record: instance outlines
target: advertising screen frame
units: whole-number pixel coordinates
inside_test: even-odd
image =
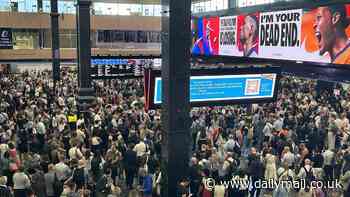
[[[318,8],[328,6],[333,6],[342,5],[346,6],[346,12],[350,21],[350,3],[327,3],[323,4],[319,3],[316,3],[311,5],[309,4],[302,6],[298,4],[291,4],[290,6],[272,7],[261,9],[254,9],[256,10],[240,8],[238,12],[232,12],[232,10],[228,10],[222,14],[212,15],[197,15],[192,17],[192,20],[202,20],[206,21],[213,17],[225,18],[226,17],[237,17],[251,15],[257,13],[261,14],[268,13],[288,12],[289,11],[303,10],[302,14],[310,14],[311,11],[314,11]],[[222,55],[224,54],[214,55],[211,54],[209,55],[191,53],[193,57],[202,58],[207,58],[209,57],[214,59],[221,58],[231,59],[235,62],[243,62],[247,61],[258,62],[266,62],[278,64],[288,64],[294,63],[301,64],[305,66],[321,67],[326,68],[340,68],[350,70],[350,64],[337,64],[329,62],[325,62],[314,60],[296,59],[284,58],[280,59],[278,58],[256,57],[247,57],[243,55]],[[348,36],[350,40],[350,24],[347,29]],[[195,31],[192,31],[192,35],[194,35]],[[305,41],[303,38],[299,41]],[[303,19],[300,20],[304,23]],[[301,24],[302,27],[305,24]],[[260,30],[259,32],[259,38],[260,36]],[[240,34],[237,31],[236,34]],[[193,48],[193,42],[191,46]],[[237,26],[239,25],[237,21]],[[196,22],[192,22],[195,24]],[[236,43],[238,42],[236,39]],[[258,11],[263,10],[265,11]],[[259,45],[260,48],[260,42]]]
[[[276,67],[258,67],[236,68],[209,69],[191,69],[191,76],[211,76],[234,75],[238,75],[261,74],[276,74],[276,79],[274,88],[273,97],[269,98],[261,98],[245,99],[223,100],[207,101],[191,102],[191,107],[210,106],[220,106],[240,104],[259,103],[265,103],[276,102],[277,98],[279,86],[279,82],[281,77],[281,67],[274,66]],[[145,87],[145,95],[146,101],[145,105],[146,109],[156,109],[161,108],[161,104],[154,103],[154,99],[155,83],[157,77],[161,77],[161,70],[150,70],[150,69],[145,72],[146,79],[145,82],[146,89]]]
[[[160,56],[145,56],[141,55],[137,56],[102,56],[96,55],[98,56],[91,56],[91,62],[94,60],[103,59],[109,59],[128,60],[153,60],[161,58]],[[123,76],[93,76],[94,72],[92,72],[93,69],[97,69],[95,68],[93,68],[93,64],[91,63],[90,68],[91,71],[90,75],[93,80],[99,80],[118,79],[125,79],[142,78],[144,73],[144,72],[141,71],[140,74],[142,75],[133,75],[131,72],[129,75]]]

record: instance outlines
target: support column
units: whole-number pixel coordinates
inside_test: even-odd
[[[93,103],[95,99],[95,92],[92,87],[91,80],[91,51],[90,28],[90,10],[91,0],[78,0],[77,5],[76,23],[77,25],[77,40],[78,74],[78,83],[79,87],[78,94],[78,106],[80,112],[84,112],[88,110],[88,109]]]
[[[40,49],[44,48],[43,40],[43,36],[44,32],[43,31],[45,30],[41,29],[39,31],[39,47]],[[43,11],[43,0],[37,0],[37,11],[38,13],[42,13]]]
[[[176,196],[178,183],[181,178],[187,176],[190,153],[190,119],[189,114],[190,110],[189,93],[190,61],[191,29],[190,31],[191,15],[191,0],[161,0],[162,8],[162,84],[162,90],[163,94],[162,101],[162,122],[163,126],[162,157],[162,178],[163,184],[161,196]]]
[[[51,0],[51,26],[52,47],[52,68],[53,74],[54,86],[56,86],[56,82],[60,80],[60,52],[59,47],[60,49],[59,36],[59,15],[58,11],[57,0]]]

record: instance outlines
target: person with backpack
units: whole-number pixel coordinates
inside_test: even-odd
[[[42,170],[41,166],[35,166],[35,169],[31,169],[30,176],[31,183],[31,187],[33,191],[34,194],[38,197],[46,197],[46,191],[45,176],[43,171]]]
[[[76,190],[79,190],[84,189],[84,188],[86,184],[86,177],[85,165],[85,161],[83,160],[79,160],[78,162],[78,166],[74,169],[72,175],[65,183],[67,183],[71,181],[76,185]]]
[[[301,188],[301,189],[299,193],[299,196],[308,197],[310,196],[311,197],[313,192],[311,186],[312,181],[314,181],[316,180],[314,175],[315,173],[315,171],[312,166],[311,161],[310,159],[305,159],[304,163],[306,164],[300,169],[298,176],[297,174],[297,176],[301,181],[305,181],[306,188]]]
[[[286,160],[282,165],[277,171],[278,181],[294,181],[295,177],[295,173],[290,169],[288,160],[287,162]],[[274,189],[273,193],[273,197],[292,197],[293,195],[292,187],[288,186],[287,187],[281,184],[276,188]]]

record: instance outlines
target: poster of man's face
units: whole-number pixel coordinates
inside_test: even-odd
[[[320,56],[327,55],[330,57],[332,63],[341,63],[339,57],[346,55],[346,53],[350,53],[347,49],[348,49],[350,44],[349,39],[346,33],[346,29],[348,28],[349,24],[349,19],[348,19],[345,5],[337,5],[335,6],[326,6],[317,8],[315,12],[314,22],[313,27],[318,48]]]
[[[238,29],[239,43],[241,51],[243,51],[243,55],[246,56],[257,56],[258,52],[258,45],[259,25],[259,20],[257,14],[252,14],[250,15],[240,16],[239,21]]]

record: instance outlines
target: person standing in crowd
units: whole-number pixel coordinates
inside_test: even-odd
[[[3,197],[13,197],[13,196],[10,189],[6,184],[7,184],[7,177],[5,176],[0,176],[0,196]]]
[[[129,145],[128,149],[125,153],[124,158],[124,164],[125,168],[126,178],[127,187],[130,189],[134,188],[133,187],[134,178],[136,174],[137,170],[137,154],[133,149],[133,145]]]
[[[251,188],[249,192],[251,196],[259,196],[261,191],[261,188],[257,188],[256,186],[256,182],[262,179],[263,175],[263,165],[259,157],[255,148],[253,148],[255,147],[251,148],[249,157],[248,158],[248,173],[250,177],[251,184]]]
[[[55,175],[54,166],[53,164],[49,164],[48,168],[48,172],[45,175],[46,192],[47,197],[55,197],[54,183],[55,179]]]
[[[14,197],[27,197],[27,189],[30,189],[31,185],[29,177],[24,173],[24,169],[21,167],[20,167],[13,176],[13,181],[14,185],[13,190],[14,188]]]

